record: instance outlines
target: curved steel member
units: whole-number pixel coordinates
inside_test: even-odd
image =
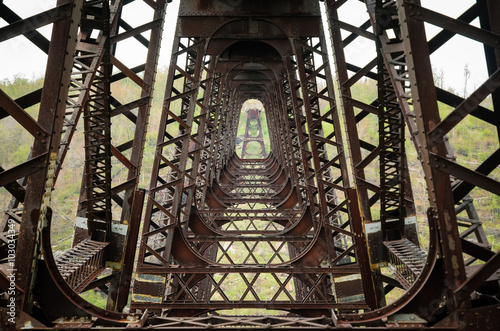
[[[314,225],[310,208],[308,205],[303,212],[299,220],[280,231],[272,234],[263,235],[263,240],[269,240],[270,237],[290,237],[305,236]],[[221,237],[221,239],[228,234],[221,231],[212,227],[206,222],[205,218],[201,215],[196,207],[192,207],[188,223],[188,227],[197,235],[202,236],[206,236]]]
[[[289,178],[285,170],[281,166],[276,169],[276,171],[269,177],[268,181],[269,180],[271,185],[278,185],[283,183]]]
[[[242,159],[235,153],[232,155],[230,159],[234,160],[236,164],[242,165],[240,164],[250,161],[256,161],[261,162],[267,166],[273,163],[274,162],[276,162],[276,159],[273,153],[271,151],[270,154],[264,159]]]
[[[245,168],[245,163],[248,164],[253,163],[257,164],[258,163],[263,165],[265,167],[257,169],[265,174],[270,172],[274,172],[280,166],[275,158],[267,161],[258,159],[250,159],[246,160],[238,161],[233,158],[231,158],[226,166],[227,170],[234,172],[242,171],[247,170],[252,170],[254,169]]]
[[[293,187],[288,194],[283,200],[280,204],[276,205],[276,209],[281,210],[291,209],[295,207],[298,203],[299,202],[299,198],[298,193],[296,187]]]
[[[284,200],[288,197],[293,188],[292,185],[291,180],[292,179],[288,178],[281,190],[273,195],[272,197],[275,198],[280,198]]]
[[[211,209],[226,209],[230,207],[228,206],[221,201],[212,189],[211,187],[208,187],[205,202],[207,206]]]
[[[262,176],[266,176],[268,177],[260,180],[264,181],[268,181],[272,184],[275,185],[283,183],[288,177],[285,170],[281,166],[277,165],[277,166],[265,171],[262,171]],[[239,170],[235,170],[233,171],[227,168],[221,172],[221,183],[228,184],[235,184],[244,180],[237,177]],[[244,172],[239,175],[245,175]],[[246,170],[241,170],[243,172]]]
[[[222,236],[223,234],[216,229],[207,224],[205,220],[199,213],[196,207],[192,206],[188,223],[188,227],[197,235],[206,237],[209,236]]]
[[[308,245],[298,254],[293,258],[285,262],[274,264],[271,265],[274,267],[278,267],[294,265],[301,266],[319,266],[327,252],[326,245],[326,239],[324,230],[319,226],[317,226],[313,236],[309,241]],[[229,265],[212,261],[202,256],[199,252],[195,251],[193,246],[179,227],[175,227],[172,249],[172,255],[180,262],[184,265],[191,266],[205,266],[209,265],[214,266],[225,266]],[[309,221],[310,211],[309,214],[304,214],[304,224],[296,229],[297,233],[304,231],[310,221],[313,223],[312,218]],[[269,241],[269,236],[267,236],[262,238],[263,241]],[[224,239],[222,234],[219,239]],[[210,229],[202,229],[202,231],[208,230]],[[294,233],[292,229],[290,233]],[[206,233],[213,233],[211,231]]]
[[[223,198],[221,199],[227,198],[231,198],[231,195],[225,191],[223,189],[220,185],[215,179],[212,183],[211,188],[213,192],[218,198]]]
[[[52,210],[48,207],[47,216],[45,225],[42,228],[42,233],[41,237],[43,250],[43,256],[47,269],[55,284],[61,293],[78,308],[88,313],[89,314],[105,320],[123,324],[139,323],[141,318],[139,315],[126,314],[100,308],[90,303],[78,295],[66,282],[57,267],[52,251],[50,230],[52,217]]]
[[[224,171],[221,171],[219,179],[220,183],[228,185],[235,185],[238,180],[232,175],[227,171],[223,170]]]
[[[281,169],[280,174],[273,182],[262,185],[275,186],[281,185],[281,187],[273,189],[277,192],[272,194],[267,198],[274,199],[279,198],[284,199],[288,197],[292,187],[291,179],[287,176],[283,169]],[[220,203],[225,203],[224,199],[229,199],[234,198],[233,194],[228,192],[215,180],[214,180],[211,187],[209,188],[212,193],[218,198]],[[239,188],[238,184],[231,184],[230,189]],[[274,203],[278,204],[281,202],[276,202]],[[229,186],[228,183],[224,185]],[[221,208],[220,206],[216,208]]]
[[[430,238],[429,239],[429,249],[427,259],[424,268],[411,288],[399,299],[387,306],[368,312],[360,314],[340,314],[338,317],[339,323],[345,322],[354,325],[360,325],[365,324],[368,322],[379,321],[399,311],[409,304],[428,286],[430,277],[436,265],[438,248],[438,238],[436,225],[435,214],[432,208],[429,208],[427,212],[429,227]],[[429,302],[429,297],[425,299]]]

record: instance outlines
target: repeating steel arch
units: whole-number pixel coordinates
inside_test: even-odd
[[[24,37],[48,56],[43,87],[16,98],[0,88],[0,124],[18,124],[33,141],[27,160],[16,165],[8,155],[0,161],[0,184],[7,199],[0,224],[0,319],[2,329],[37,328],[136,328],[189,329],[235,327],[244,328],[433,329],[474,330],[499,328],[500,258],[488,241],[479,205],[472,199],[477,190],[500,196],[498,145],[473,168],[454,156],[458,147],[446,135],[472,116],[494,135],[499,128],[500,4],[493,0],[471,1],[471,7],[455,19],[421,6],[420,0],[180,0],[176,31],[163,31],[169,1],[161,0],[58,0],[54,8],[27,18],[0,2],[0,17],[9,24],[0,29],[0,44]],[[435,84],[430,55],[459,35],[483,45],[488,77],[470,96],[459,96]],[[83,127],[83,176],[76,210],[72,248],[57,256],[52,252],[53,189],[77,137],[77,127]],[[159,118],[150,118],[162,33],[173,33],[173,46]],[[410,177],[409,162],[417,163],[424,175],[427,195],[425,216],[418,212]],[[147,154],[147,129],[151,121],[158,127],[154,153]],[[98,291],[108,298],[102,307],[85,300],[87,291]],[[118,85],[130,88],[126,100],[112,94]],[[432,38],[426,37],[425,23],[440,29]],[[123,56],[133,42],[137,55],[133,61]],[[126,138],[116,138],[112,131],[117,127],[129,132]],[[36,30],[52,24],[50,40]],[[366,84],[377,87],[376,94],[359,93]],[[140,188],[141,175],[151,176],[148,189]],[[428,244],[421,244],[418,234],[426,227]],[[447,115],[440,111],[439,102],[453,108]],[[365,129],[376,124],[377,140]],[[355,52],[366,52],[363,60],[351,55]],[[144,159],[152,160],[151,168],[144,167]]]

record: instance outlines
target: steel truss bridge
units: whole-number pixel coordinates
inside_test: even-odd
[[[0,89],[0,121],[19,125],[34,139],[27,161],[8,166],[11,155],[1,155],[0,185],[9,196],[0,224],[0,255],[1,329],[40,328],[139,327],[185,329],[237,327],[256,328],[420,329],[491,330],[500,327],[499,282],[500,254],[491,248],[471,191],[478,189],[500,196],[500,184],[493,175],[500,162],[499,145],[476,165],[464,164],[455,158],[453,142],[446,135],[472,116],[498,137],[500,121],[500,1],[490,0],[471,1],[471,7],[454,19],[422,6],[419,0],[181,0],[175,31],[163,31],[169,1],[161,0],[58,0],[55,7],[30,17],[0,1],[0,16],[6,23],[0,30],[0,42],[5,45],[13,38],[26,38],[48,56],[43,88],[15,97]],[[458,35],[483,45],[488,78],[466,98],[435,85],[429,57]],[[83,127],[83,176],[74,227],[73,247],[55,257],[51,247],[52,192],[63,167],[71,161],[67,156],[78,126]],[[161,118],[150,117],[162,34],[175,34],[165,90]],[[253,125],[245,128],[244,143],[261,143],[262,155],[239,155],[235,152],[242,107],[247,100],[259,100],[263,108],[250,110]],[[427,190],[426,215],[417,215],[406,155],[417,155]],[[107,295],[107,307],[96,307],[80,295],[97,288]],[[148,123],[158,127],[155,153],[146,154]],[[131,86],[128,101],[113,97],[113,86],[125,82]],[[126,122],[130,130],[127,139],[112,139],[113,125]],[[358,85],[368,81],[377,85],[373,100],[359,92]],[[260,113],[264,112],[271,146],[265,150]],[[112,178],[112,164],[122,166],[127,176]],[[119,52],[125,47],[135,54],[133,66]],[[424,24],[434,25],[439,31],[431,38],[426,36]],[[140,176],[152,176],[148,190],[139,187]],[[428,243],[419,242],[417,234],[424,229],[429,233]],[[366,128],[375,124],[379,139],[371,139]],[[50,39],[37,31],[46,26],[53,26]],[[452,107],[448,114],[439,113],[438,102]],[[368,60],[358,64],[355,53],[363,52]],[[151,167],[143,167],[143,158],[154,159]],[[34,105],[39,109],[35,117],[26,110]],[[493,106],[487,109],[482,102],[488,97]]]

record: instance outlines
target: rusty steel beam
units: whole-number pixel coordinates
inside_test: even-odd
[[[46,144],[51,139],[56,142],[52,148],[60,151],[52,181],[55,181],[63,163],[85,103],[88,98],[88,94],[103,55],[103,48],[99,41],[105,42],[110,39],[101,35],[98,41],[91,36],[88,24],[91,21],[87,20],[80,27],[80,35],[70,38],[72,42],[76,41],[76,50],[65,50],[66,55],[76,54],[72,72],[71,67],[68,63],[58,66],[67,74],[71,74],[71,82],[56,83],[57,88],[52,88],[47,85],[51,82],[47,74],[45,88],[4,104],[6,108],[2,108],[2,118],[10,114],[30,132],[40,131],[36,138]],[[139,71],[145,71],[144,78],[139,83],[143,91],[140,102],[131,103],[126,109],[112,115],[124,114],[137,122],[136,138],[130,144],[133,148],[131,157],[134,167],[128,167],[132,173],[126,183],[119,184],[110,191],[114,200],[121,201],[130,206],[124,208],[124,218],[126,225],[131,219],[132,196],[138,181],[150,106],[152,101],[153,84],[159,50],[162,24],[164,18],[166,2],[153,7],[155,14],[152,34],[150,38],[148,57],[144,66]],[[24,208],[32,203],[22,186],[27,182],[23,179],[34,172],[43,173],[44,167],[38,168],[37,163],[49,154],[45,153],[38,156],[33,156],[25,163],[7,170],[2,169],[2,175],[11,177],[5,186],[13,193],[13,198],[2,222],[2,227],[6,226],[6,220],[11,217],[17,219],[16,213],[21,213],[23,208],[15,208],[24,202]],[[47,139],[42,137],[46,126],[40,126],[43,130],[38,130],[38,124],[25,116],[22,107],[28,107],[37,103],[49,91],[58,91],[62,94],[58,97],[52,96],[51,99],[60,101],[67,97],[68,102],[66,111],[56,115],[58,125]],[[29,37],[37,36],[36,28],[54,22],[58,25],[71,14],[74,7],[73,2],[66,2],[53,9],[23,21],[6,7],[1,13],[9,22],[19,20],[4,30],[2,37],[12,36],[18,26],[23,25],[23,32]],[[112,16],[109,20],[111,29],[115,27],[119,15],[115,15],[122,7],[122,2],[117,2],[112,5]],[[48,70],[61,62],[60,57],[49,55]],[[25,240],[31,240],[28,234],[24,235],[23,230],[26,225],[22,222],[20,244],[24,246]],[[117,66],[129,76],[133,75],[129,69],[114,58]],[[50,122],[50,115],[39,113],[39,123]],[[104,95],[116,108],[117,102],[107,90]],[[129,35],[136,35],[147,30],[143,28],[139,31],[131,31]],[[132,118],[130,111],[138,107],[142,107]],[[120,150],[113,154],[121,156],[126,149],[119,146]],[[126,189],[124,199],[115,195]],[[68,36],[62,29],[57,36],[63,35],[66,40]],[[20,178],[19,183],[12,181],[14,172],[20,175],[14,175],[15,179]],[[79,18],[71,17],[72,22],[80,22]],[[127,159],[122,159],[123,164],[132,163]],[[84,3],[84,11],[89,9],[88,4]],[[117,81],[115,74],[109,81]],[[31,278],[23,270],[24,278]],[[28,258],[21,263],[29,264]],[[51,71],[56,77],[58,72]],[[26,248],[29,252],[31,243]],[[28,167],[32,170],[21,170]],[[132,71],[139,72],[136,67]],[[135,245],[131,241],[130,248]],[[31,24],[36,19],[35,25]],[[4,112],[9,108],[10,112]],[[109,158],[111,153],[107,152]],[[58,126],[62,124],[62,129]]]
[[[48,54],[49,50],[49,40],[37,31],[36,28],[43,26],[64,18],[66,19],[71,16],[72,9],[70,3],[62,3],[59,7],[28,18],[24,20],[13,11],[9,7],[2,2],[0,5],[1,12],[1,16],[6,22],[10,23],[9,26],[5,27],[0,30],[2,36],[0,40],[4,41],[19,35],[24,34],[28,40],[29,40],[45,53]]]
[[[126,79],[130,79],[139,89],[138,93],[133,94],[130,102],[123,104],[118,100],[109,96],[110,109],[109,113],[111,126],[125,118],[132,122],[133,138],[125,141],[109,140],[104,144],[110,148],[107,157],[117,161],[125,166],[128,171],[126,178],[121,182],[107,183],[109,191],[105,193],[106,199],[112,200],[113,208],[119,207],[118,215],[109,214],[109,222],[118,220],[127,230],[124,239],[122,234],[107,230],[106,240],[116,243],[122,243],[108,252],[105,260],[112,265],[115,272],[120,272],[119,277],[112,279],[109,285],[108,310],[121,310],[128,297],[128,291],[124,282],[128,284],[132,271],[128,265],[124,270],[124,257],[127,253],[127,245],[134,245],[130,238],[136,238],[138,228],[130,229],[133,219],[137,219],[138,215],[133,215],[133,203],[136,190],[139,182],[148,123],[154,88],[154,82],[157,68],[161,36],[166,10],[166,3],[162,2],[147,12],[151,13],[151,22],[135,28],[125,22],[131,17],[125,17],[121,9],[129,3],[114,2],[110,7],[111,11],[109,26],[109,37],[104,32],[99,39],[99,46],[95,47],[93,38],[89,31],[82,34],[81,53],[83,68],[89,64],[88,54],[95,58],[90,63],[93,70],[82,84],[74,83],[78,87],[98,83],[95,74],[102,70],[104,61],[108,57],[111,66],[119,71],[107,79],[112,89],[114,85]],[[133,37],[144,40],[147,51],[143,64],[131,69],[115,55],[116,49],[123,42]],[[79,208],[78,215],[83,216],[88,212],[90,198],[82,191]],[[77,228],[74,245],[87,236],[87,231],[96,227],[87,220],[87,229]],[[79,98],[75,105],[91,101],[87,96],[89,89],[80,89],[80,95],[74,95]],[[76,122],[69,121],[72,130],[76,129]],[[150,31],[150,36],[145,38],[139,34]],[[123,28],[125,32],[120,32],[119,26]],[[109,42],[109,48],[103,47]],[[79,113],[75,113],[77,122]],[[88,27],[95,29],[95,24]],[[108,69],[110,74],[112,69]]]
[[[419,3],[409,1],[405,3],[399,2],[399,12],[401,20],[405,22],[402,26],[403,32],[410,37],[404,41],[407,52],[407,62],[410,68],[409,75],[412,87],[412,95],[420,140],[426,148],[421,150],[426,176],[428,182],[430,202],[438,212],[440,225],[440,234],[442,239],[441,252],[447,279],[447,291],[451,292],[447,307],[450,312],[462,308],[467,308],[467,300],[463,300],[470,292],[464,292],[456,289],[470,282],[476,284],[471,288],[478,288],[480,281],[487,279],[486,273],[492,274],[494,268],[488,267],[489,264],[495,265],[494,261],[487,262],[481,270],[481,277],[467,277],[461,246],[457,244],[456,240],[460,240],[451,184],[453,180],[465,180],[484,187],[494,194],[498,194],[495,184],[490,186],[491,178],[479,181],[473,172],[458,165],[453,161],[448,160],[448,150],[444,139],[431,141],[428,135],[441,120],[437,108],[437,99],[429,63],[429,50],[425,35],[415,32],[423,27],[423,21],[437,23],[434,19],[441,16],[421,7]],[[490,43],[482,36],[491,36],[495,33],[484,29],[469,27],[471,32],[464,35],[484,43],[487,47]],[[453,33],[463,33],[463,27],[469,24],[461,22],[454,22],[457,29],[449,25],[450,19],[446,19],[442,26]],[[440,171],[440,165],[444,168],[452,167],[451,171]],[[456,322],[456,317],[450,316],[449,321]],[[424,13],[422,18],[417,13]],[[454,178],[449,175],[453,172]],[[445,165],[442,160],[447,160]]]
[[[388,45],[382,48],[386,54],[387,62],[392,78],[393,83],[399,96],[399,101],[411,132],[417,132],[413,115],[406,101],[409,87],[406,82],[408,77],[404,70],[398,73],[398,68],[405,64],[404,56],[393,57],[391,53],[396,54],[404,50],[403,46],[398,48],[394,36]],[[473,200],[464,194],[459,198],[455,198],[456,208],[457,213],[466,212],[467,216],[459,216],[460,221],[459,225],[466,228],[461,232],[461,237],[470,236],[466,243],[468,247],[475,244],[471,243],[477,240],[480,244],[488,246],[488,241],[481,224],[477,222],[478,216],[474,206]],[[347,68],[356,72],[344,83],[348,87],[363,76],[375,78],[369,71],[373,66],[373,61],[363,68],[348,64]],[[443,30],[428,42],[430,54],[435,51],[454,35],[456,31]],[[464,99],[435,87],[439,101],[457,106]],[[456,19],[468,23],[478,16],[478,6],[474,5]],[[353,105],[365,111],[365,115],[361,112],[355,117],[361,120],[369,113],[373,113],[367,105],[359,102],[353,103],[352,98],[345,98],[346,104]],[[385,5],[386,14],[383,18],[384,24],[389,24],[391,20],[399,19],[391,8],[392,4],[388,1]],[[474,116],[479,116],[491,124],[492,121],[488,114],[493,112],[478,107],[473,109]],[[488,172],[495,167],[492,156],[481,167],[482,171]],[[374,160],[375,152],[379,150],[373,150],[364,161],[358,164],[363,168]],[[415,147],[420,151],[421,141],[415,134],[411,135]],[[353,33],[344,40],[344,46],[360,36]],[[369,7],[375,8],[375,2],[367,2],[370,13],[375,11]],[[469,187],[467,193],[475,186],[465,183],[461,183],[462,188]],[[477,257],[472,257],[467,260],[467,266],[475,261]],[[331,8],[338,9],[344,3],[335,3]],[[447,150],[448,158],[453,153],[448,143]],[[398,36],[397,24],[391,24],[395,27],[393,35]],[[334,53],[338,58],[339,45]],[[361,180],[362,187],[367,185],[366,181]],[[348,135],[353,134],[354,130],[348,130]],[[337,23],[338,16],[334,21],[334,27]],[[371,189],[376,189],[375,185],[370,185]],[[478,252],[479,246],[474,250],[467,250]],[[350,31],[357,31],[351,27]],[[376,201],[372,198],[368,202]],[[361,27],[367,28],[368,24]],[[401,36],[399,43],[402,43]],[[475,238],[471,239],[473,234]],[[489,73],[493,74],[494,70]],[[336,46],[334,42],[334,50]]]
[[[91,26],[102,34],[102,38],[106,40],[102,46],[103,54],[91,86],[89,96],[84,106],[83,112],[84,122],[85,159],[84,176],[85,180],[81,184],[85,189],[86,204],[85,209],[85,215],[87,219],[89,232],[91,239],[105,242],[110,240],[112,216],[111,203],[111,141],[110,90],[111,59],[110,52],[110,10],[108,1],[104,1],[84,8],[93,15]]]
[[[17,269],[16,283],[20,289],[16,297],[18,308],[30,314],[33,303],[33,292],[38,256],[33,253],[39,251],[40,238],[39,223],[40,211],[46,184],[46,178],[48,171],[49,157],[56,153],[59,147],[61,130],[62,132],[65,107],[65,97],[68,93],[73,55],[76,44],[77,28],[80,20],[82,1],[73,3],[72,16],[54,23],[44,85],[42,93],[38,118],[38,124],[48,132],[52,132],[51,138],[44,143],[35,140],[31,154],[33,158],[46,154],[46,168],[28,177],[22,222],[20,226],[16,252],[17,256],[15,269]],[[64,0],[58,3],[63,4]]]

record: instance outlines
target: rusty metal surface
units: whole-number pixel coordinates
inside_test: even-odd
[[[84,13],[89,25],[100,33],[101,37],[106,40],[100,46],[103,54],[91,86],[89,86],[89,94],[88,98],[83,106],[85,154],[84,180],[81,185],[85,187],[85,215],[90,237],[94,240],[109,241],[111,230],[112,215],[111,204],[111,111],[110,96],[111,92],[110,79],[111,72],[110,43],[110,10],[108,1],[84,7]],[[86,25],[82,25],[82,31],[89,29]],[[92,46],[92,39],[87,42]]]
[[[62,62],[60,57],[49,55],[48,72],[45,82],[47,87],[38,91],[34,91],[13,101],[1,102],[10,107],[13,117],[29,132],[33,132],[38,126],[46,128],[51,120],[49,115],[40,112],[37,124],[26,117],[22,109],[35,105],[48,93],[52,93],[49,98],[53,102],[60,102],[64,106],[63,100],[67,100],[65,111],[58,108],[57,123],[52,136],[44,137],[44,130],[37,134],[36,142],[47,145],[50,138],[54,141],[52,151],[59,151],[54,177],[55,181],[63,163],[90,92],[92,84],[101,65],[105,43],[110,41],[108,36],[98,32],[103,30],[101,26],[92,23],[102,8],[96,2],[83,2],[83,18],[69,16],[75,11],[82,16],[82,2],[59,3],[57,8],[23,20],[2,3],[2,17],[14,24],[3,30],[2,37],[9,38],[15,37],[21,31],[16,27],[23,26],[22,33],[45,52],[49,52],[49,41],[39,34],[36,29],[53,22],[60,25],[69,20],[80,27],[69,40],[74,49],[64,50],[56,41],[60,38],[64,43],[70,35],[61,28],[55,29],[59,34],[51,40],[55,42],[53,48],[64,53],[69,61]],[[138,182],[150,105],[152,100],[153,84],[157,63],[162,28],[160,23],[164,18],[166,2],[150,7],[154,23],[138,30],[128,25],[121,16],[121,24],[125,26],[126,34],[121,34],[121,39],[114,38],[111,42],[115,48],[118,42],[151,30],[151,36],[138,38],[146,42],[145,46],[148,51],[145,65],[130,69],[111,55],[113,64],[128,76],[137,77],[136,73],[144,72],[143,79],[133,80],[143,89],[137,101],[124,105],[110,96],[109,90],[104,91],[102,100],[110,100],[113,107],[112,117],[127,116],[137,127],[135,137],[129,142],[113,141],[118,147],[110,146],[113,153],[105,152],[107,158],[116,157],[132,172],[125,183],[116,183],[111,190],[112,197],[106,192],[107,199],[113,199],[123,206],[125,224],[129,223],[133,196]],[[10,169],[2,169],[2,176],[10,176],[7,186],[13,196],[1,224],[3,231],[12,220],[21,225],[22,238],[17,242],[19,263],[31,264],[31,258],[22,259],[22,250],[33,251],[32,245],[34,236],[24,234],[23,229],[32,222],[22,220],[20,216],[24,209],[24,217],[38,218],[27,208],[33,201],[25,194],[26,176],[43,172],[44,167],[38,167],[37,163],[43,156],[34,154],[26,164],[32,169],[28,172],[24,171],[23,164]],[[110,241],[111,245],[104,259],[100,262],[99,269],[104,269],[105,260],[120,261],[125,250],[123,237],[113,234]],[[111,4],[111,17],[106,19],[113,34],[116,34],[121,9],[124,4],[118,1]],[[120,73],[115,73],[112,77],[96,82],[94,91],[98,90],[106,80],[112,83],[123,78]],[[75,245],[87,236],[81,235],[76,228]],[[67,80],[60,82],[49,79],[51,75],[59,75]],[[21,268],[18,274],[27,279],[32,276]],[[124,156],[128,148],[132,150],[130,158]],[[17,239],[19,227],[16,223],[14,238]],[[10,114],[2,108],[2,118]],[[22,300],[22,292],[18,292],[17,299]],[[140,108],[135,114],[131,113],[136,107]],[[58,73],[59,68],[64,74]],[[54,84],[50,88],[47,84]],[[51,69],[57,66],[58,70]],[[31,241],[25,244],[25,240]]]
[[[69,250],[64,252],[64,254],[58,257],[56,261],[57,267],[60,271],[65,281],[78,293],[85,288],[88,283],[99,275],[104,268],[103,257],[103,251],[108,243],[104,243],[87,239],[81,242]]]
[[[500,257],[489,244],[471,194],[477,187],[498,197],[500,184],[494,175],[499,163],[498,150],[490,153],[474,168],[457,160],[448,134],[471,116],[498,131],[500,40],[498,3],[492,0],[478,1],[455,19],[422,7],[419,0],[261,1],[181,0],[156,147],[143,221],[144,190],[137,190],[144,151],[161,37],[167,1],[136,0],[153,12],[153,18],[136,26],[130,25],[123,9],[134,1],[96,1],[60,1],[55,8],[24,20],[2,3],[0,16],[10,24],[0,30],[0,42],[22,34],[49,55],[44,87],[14,100],[2,90],[0,94],[0,119],[14,119],[33,137],[33,148],[28,160],[8,169],[0,168],[0,184],[13,196],[1,223],[3,291],[10,290],[6,270],[11,240],[16,244],[17,323],[54,328],[84,327],[219,328],[294,328],[494,329],[500,325],[497,318]],[[55,261],[50,247],[51,193],[82,113],[87,133],[87,180],[83,183],[73,248]],[[456,34],[483,44],[489,78],[466,99],[435,86],[429,58]],[[404,141],[406,128],[421,163],[428,195],[429,247],[420,248],[417,233],[422,219],[416,218]],[[131,37],[148,49],[146,61],[131,69],[117,56],[116,47]],[[258,99],[264,107],[248,113],[241,158],[235,154],[241,109],[248,99]],[[112,97],[110,85],[125,78],[141,90],[129,103]],[[117,142],[110,139],[109,124],[123,117],[132,123],[133,138]],[[373,59],[361,65],[346,55],[361,39],[374,47]],[[108,294],[107,310],[95,307],[76,293],[94,286]],[[378,82],[378,98],[368,103],[356,93],[356,87],[367,79]],[[111,157],[127,171],[126,179],[97,181],[100,171],[109,177]],[[378,121],[379,141],[372,141],[360,127],[374,118]],[[259,112],[265,110],[271,151],[265,150]],[[332,41],[339,95],[335,95],[327,38]],[[245,144],[253,140],[262,145],[260,157],[245,155]],[[50,41],[36,31],[49,23],[55,27]],[[424,22],[443,29],[432,38],[426,38]],[[441,118],[438,101],[454,107],[449,116]],[[25,109],[40,102],[39,119],[31,118]],[[404,291],[387,306],[386,299],[394,287]],[[237,315],[245,309],[259,309],[256,316]],[[132,288],[130,314],[122,312]],[[491,95],[492,111],[480,105]],[[94,281],[106,266],[112,273]],[[139,247],[134,279],[133,262],[138,241]],[[280,310],[281,316],[269,316],[265,310]],[[358,6],[357,18],[345,9]],[[324,36],[323,24],[327,22],[331,36]],[[7,308],[8,296],[0,298],[0,305]],[[105,125],[92,127],[100,115]],[[91,109],[105,112],[92,118]],[[9,319],[0,320],[7,327],[13,327]],[[325,5],[326,21],[320,17]],[[105,13],[103,25],[96,22]],[[102,227],[95,219],[106,219]],[[470,24],[479,17],[479,26]],[[63,306],[51,305],[55,299]]]
[[[52,134],[48,140],[42,142],[35,140],[33,146],[32,157],[37,157],[41,155],[46,155],[45,167],[28,177],[22,220],[19,230],[19,238],[17,242],[16,258],[16,267],[17,271],[16,282],[24,293],[19,292],[16,298],[18,306],[24,308],[32,306],[33,302],[31,291],[34,285],[33,281],[35,274],[40,242],[40,234],[38,230],[41,212],[41,206],[46,187],[46,182],[49,171],[49,158],[59,147],[61,131],[63,127],[65,105],[63,101],[68,92],[71,71],[64,68],[70,68],[72,63],[72,56],[76,42],[77,29],[81,14],[81,3],[77,3],[73,8],[71,16],[55,23],[56,28],[53,29],[49,51],[48,66],[44,83],[45,87],[42,91],[38,121],[39,125]]]
[[[248,109],[247,112],[246,126],[243,141],[241,156],[241,158],[254,158],[252,159],[264,158],[267,156],[262,129],[261,118],[261,110],[257,109]],[[251,145],[259,144],[260,148],[260,153],[250,153],[247,151],[249,147],[248,144],[251,143]],[[249,78],[244,77],[245,80]]]
[[[426,253],[420,248],[405,238],[397,241],[385,242],[384,243],[388,250],[389,254],[389,261],[390,265],[397,269],[393,274],[405,289],[409,289],[421,272],[425,263],[426,257]]]

